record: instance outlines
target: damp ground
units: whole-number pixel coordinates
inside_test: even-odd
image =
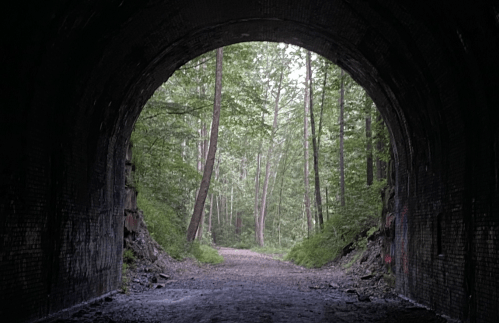
[[[120,322],[124,323],[141,322],[147,323],[158,322],[339,322],[447,322],[447,320],[431,311],[400,298],[388,287],[380,274],[367,272],[362,275],[350,273],[343,268],[333,265],[328,265],[319,269],[307,269],[278,259],[274,256],[260,254],[252,251],[227,248],[220,248],[219,253],[225,257],[224,264],[178,267],[175,273],[151,273],[149,268],[139,268],[132,280],[128,294],[116,294],[45,321],[62,323],[67,322]]]

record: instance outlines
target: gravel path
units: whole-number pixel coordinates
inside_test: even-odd
[[[224,263],[217,265],[205,265],[192,270],[187,269],[166,280],[157,280],[152,289],[142,292],[132,292],[128,295],[118,294],[101,301],[82,307],[78,311],[45,322],[148,322],[329,322],[448,322],[432,312],[414,305],[391,294],[380,297],[359,294],[352,279],[336,268],[308,269],[261,254],[252,251],[221,248],[218,252],[225,257]],[[143,282],[136,278],[135,284],[143,286]]]

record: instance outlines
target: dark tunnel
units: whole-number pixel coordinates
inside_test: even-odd
[[[3,11],[1,111],[0,210],[2,223],[0,227],[0,305],[2,317],[13,317],[20,322],[35,320],[117,289],[120,281],[123,233],[125,151],[135,121],[148,98],[181,65],[203,53],[222,46],[245,41],[279,41],[304,47],[326,57],[347,71],[371,96],[384,117],[394,144],[395,168],[395,236],[391,252],[396,260],[396,288],[398,293],[450,316],[468,322],[495,322],[499,314],[499,89],[499,4],[494,1],[473,2],[361,0],[265,0],[259,1],[133,0],[47,2],[39,1],[11,2]]]

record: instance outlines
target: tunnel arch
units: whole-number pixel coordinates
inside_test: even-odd
[[[280,41],[304,47],[329,59],[347,71],[372,97],[385,119],[395,146],[396,168],[396,225],[397,291],[455,317],[488,321],[497,315],[498,283],[490,275],[498,269],[493,265],[498,253],[497,229],[498,135],[494,122],[499,99],[495,89],[498,85],[499,21],[497,4],[455,4],[451,9],[438,2],[405,4],[388,1],[319,1],[270,0],[258,1],[167,1],[92,1],[61,6],[30,3],[29,7],[14,7],[6,23],[8,52],[3,53],[7,80],[2,95],[6,107],[1,132],[15,139],[2,144],[2,150],[12,152],[1,163],[0,209],[4,215],[2,260],[2,285],[13,297],[2,296],[1,304],[12,311],[20,307],[14,303],[30,295],[32,303],[20,321],[41,317],[118,288],[121,256],[125,145],[142,107],[156,88],[184,63],[211,49],[243,41]],[[437,261],[430,250],[437,238],[432,235],[432,223],[441,212],[454,224],[441,242],[447,251],[447,259]],[[486,224],[493,230],[483,237],[480,228]],[[488,299],[481,298],[478,289],[488,290]],[[481,269],[474,268],[479,261],[489,264]],[[36,250],[25,256],[29,248]]]

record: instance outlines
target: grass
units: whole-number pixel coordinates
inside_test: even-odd
[[[291,249],[289,253],[285,258],[285,260],[291,260],[297,264],[309,268],[320,267],[332,260],[338,255],[342,247],[337,241],[329,239],[323,234],[317,234],[309,238],[304,240]]]
[[[129,285],[130,279],[128,276],[128,270],[129,266],[125,263],[123,263],[122,266],[122,272],[121,291],[122,293],[127,294],[129,293]]]
[[[200,262],[202,263],[206,263],[215,264],[222,263],[224,260],[223,256],[219,255],[217,250],[211,247],[206,245],[202,245],[197,242],[193,242],[191,246],[191,252],[194,257]]]

